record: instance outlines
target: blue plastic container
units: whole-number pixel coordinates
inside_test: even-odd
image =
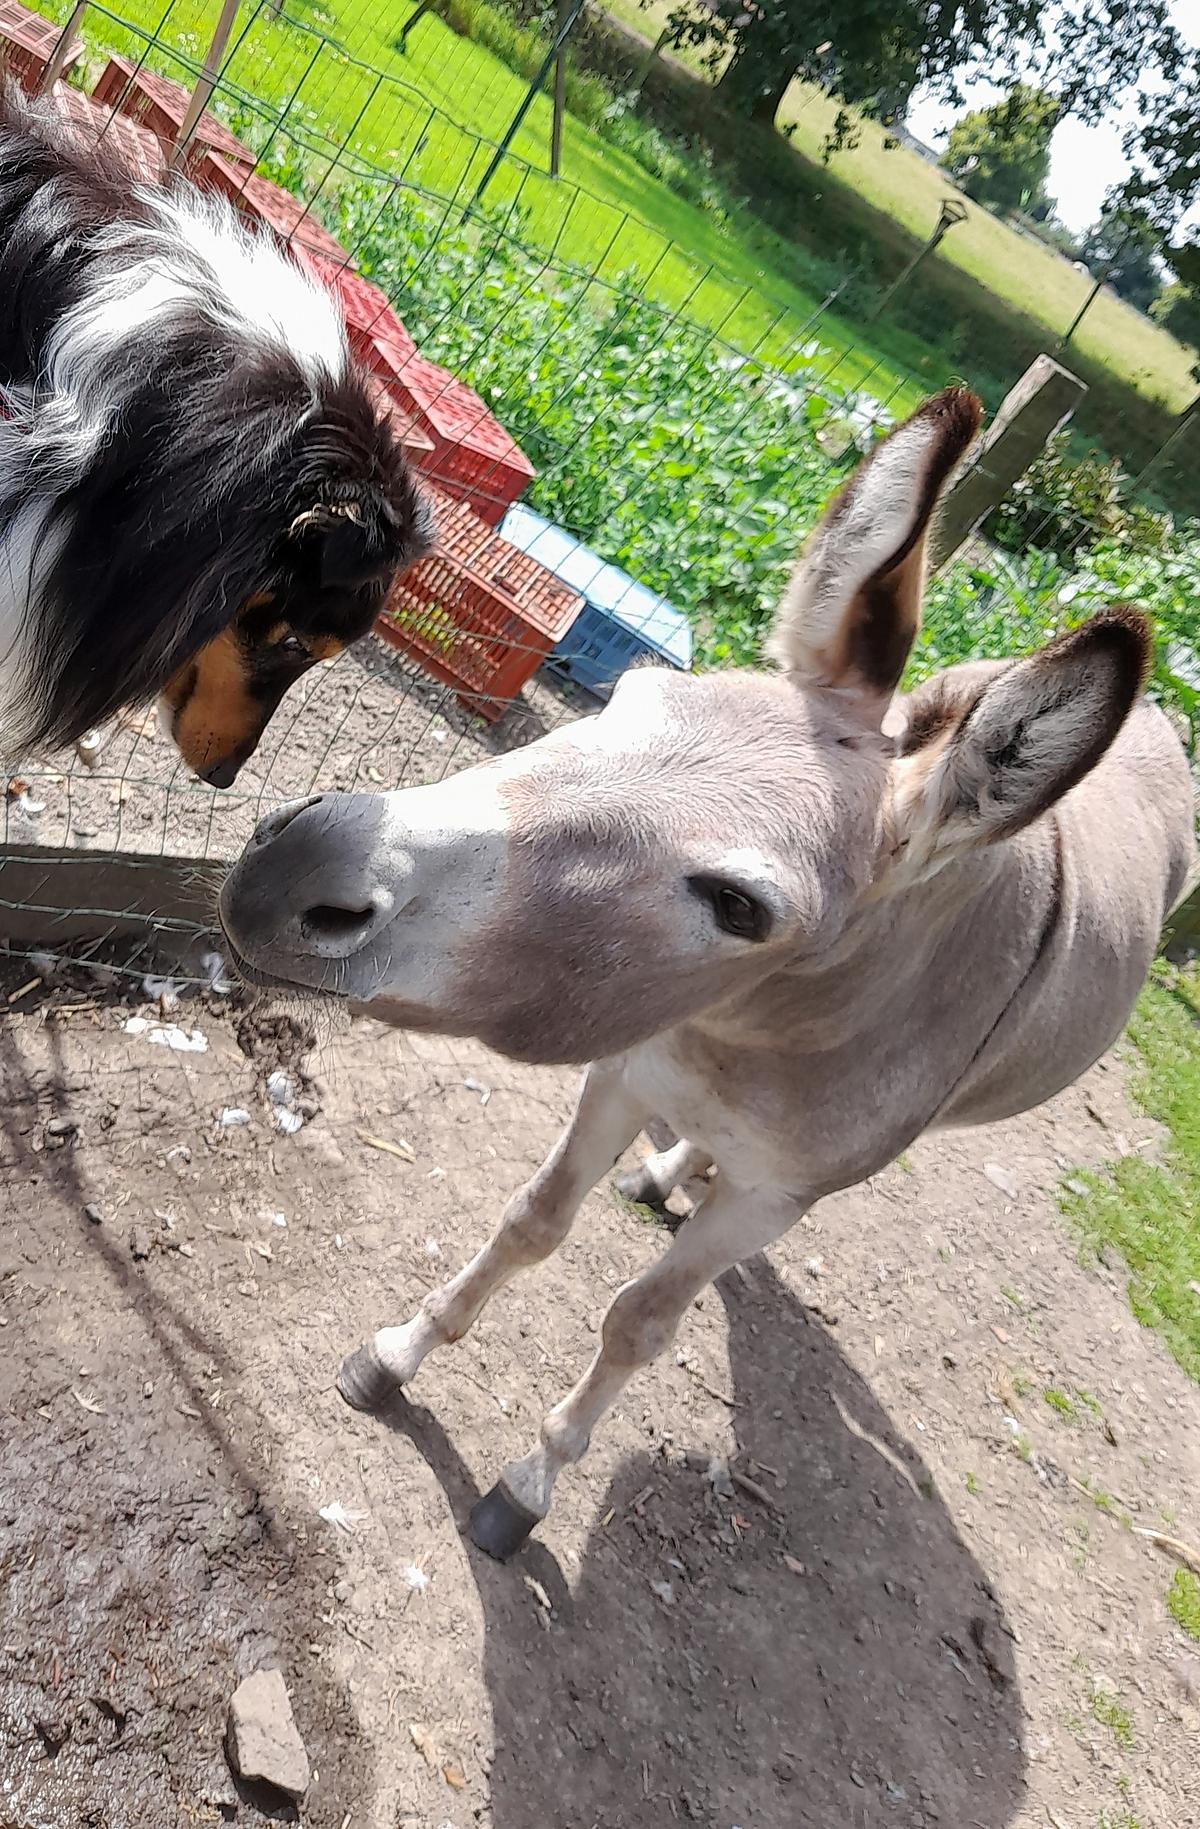
[[[544,664],[602,699],[608,697],[619,676],[638,660],[649,657],[688,671],[692,660],[692,636],[687,620],[673,605],[591,551],[574,537],[521,503],[509,509],[500,527],[502,537],[550,570],[584,599],[584,607]]]

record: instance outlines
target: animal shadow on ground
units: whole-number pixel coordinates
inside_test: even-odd
[[[470,1551],[486,1623],[485,1664],[498,1744],[491,1775],[493,1829],[660,1829],[674,1821],[721,1829],[883,1829],[1003,1829],[1020,1809],[1025,1788],[1021,1706],[1006,1614],[919,1461],[820,1322],[810,1316],[764,1259],[755,1259],[746,1285],[733,1273],[717,1286],[728,1317],[736,1470],[763,1488],[769,1504],[675,1442],[669,1455],[631,1457],[610,1486],[570,1591],[555,1558],[536,1539],[507,1567]],[[433,1416],[397,1400],[388,1419],[427,1458],[461,1525],[478,1493],[461,1459]]]
[[[43,1118],[77,1106],[78,1094],[52,1022],[35,1068],[13,1035],[0,1027],[0,1299],[13,1323],[0,1332],[0,1828],[141,1829],[235,1819],[241,1802],[255,1805],[254,1820],[298,1821],[294,1805],[229,1777],[217,1727],[236,1682],[263,1664],[284,1668],[323,1784],[303,1817],[308,1829],[337,1829],[347,1805],[371,1790],[370,1764],[349,1696],[307,1647],[325,1645],[329,1563],[297,1545],[293,1522],[271,1502],[273,1482],[252,1441],[241,1447],[212,1393],[237,1372],[167,1296],[158,1277],[83,1212],[93,1195],[74,1148],[30,1150]]]

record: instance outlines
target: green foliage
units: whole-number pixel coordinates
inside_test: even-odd
[[[547,52],[549,18],[533,17],[529,23],[518,23],[511,13],[484,0],[437,0],[435,9],[452,30],[489,50],[511,70],[531,81],[541,67]],[[610,92],[603,82],[581,70],[573,60],[567,59],[565,100],[570,113],[593,128],[598,128],[611,101]]]
[[[953,125],[941,163],[958,181],[969,197],[999,210],[1009,211],[1035,204],[1043,196],[1049,168],[1050,141],[1061,111],[1057,99],[1030,85],[1017,82],[1005,99],[991,106],[966,113]]]
[[[1110,200],[1102,209],[1098,220],[1089,231],[1083,243],[1083,257],[1095,270],[1103,272],[1107,282],[1119,294],[1143,311],[1148,310],[1162,289],[1162,233],[1143,212]]]
[[[828,354],[816,341],[793,353],[787,369],[771,368],[732,351],[711,332],[647,302],[633,277],[608,284],[550,267],[524,246],[523,223],[511,209],[472,223],[451,219],[407,192],[381,194],[365,182],[330,200],[330,225],[394,302],[422,349],[475,386],[526,450],[538,473],[530,492],[532,505],[678,605],[692,621],[699,665],[752,663],[795,553],[845,471],[887,416],[868,397],[839,387],[827,376]],[[912,681],[962,659],[1028,651],[1108,601],[1142,602],[1164,632],[1152,689],[1190,721],[1200,713],[1200,695],[1184,673],[1200,591],[1200,546],[1193,531],[1131,506],[1123,499],[1107,520],[1089,498],[1079,511],[1093,545],[955,565],[934,580],[910,673]]]
[[[1090,1690],[1089,1704],[1094,1720],[1111,1731],[1118,1746],[1126,1752],[1135,1744],[1132,1717],[1116,1695],[1106,1689],[1093,1685]]]
[[[1200,353],[1200,294],[1182,280],[1175,280],[1165,287],[1151,305],[1149,315],[1180,342]],[[1194,379],[1200,380],[1200,360],[1191,370]]]
[[[955,73],[985,58],[990,79],[1003,85],[1022,69],[1042,69],[1058,83],[1057,100],[1093,119],[1115,92],[1126,88],[1131,60],[1143,71],[1170,60],[1177,42],[1165,0],[1058,0],[1032,9],[1025,0],[979,0],[965,7],[931,7],[918,0],[775,0],[771,6],[744,6],[734,0],[707,7],[680,5],[671,17],[680,43],[707,46],[711,67],[721,69],[717,89],[725,104],[760,121],[771,123],[791,79],[802,74],[842,100],[857,103],[882,119],[902,108],[918,83],[932,84],[938,94],[953,96]]]
[[[531,502],[680,606],[693,622],[701,664],[752,662],[795,551],[840,477],[821,443],[862,425],[870,404],[821,378],[823,350],[810,344],[785,375],[733,354],[709,335],[648,305],[633,286],[605,288],[552,275],[520,245],[512,216],[487,230],[443,228],[441,218],[412,198],[393,200],[381,216],[373,190],[343,192],[334,226],[392,298],[421,346],[475,385],[526,449],[538,471]],[[1057,631],[1068,605],[1077,619],[1106,600],[1142,602],[1166,635],[1155,674],[1155,691],[1192,720],[1200,700],[1172,662],[1171,640],[1190,642],[1200,581],[1200,551],[1187,529],[1175,536],[1166,518],[1110,498],[1087,473],[1078,483],[1061,449],[1047,466],[1071,506],[1073,537],[1063,553],[1031,551],[1017,567],[956,566],[934,581],[912,677],[975,655],[1003,655],[1036,647]],[[1081,557],[1073,541],[1095,544]],[[1067,556],[1085,568],[1072,576]]]
[[[1074,1421],[1076,1417],[1076,1408],[1071,1398],[1065,1393],[1055,1387],[1047,1387],[1042,1392],[1045,1403],[1063,1420]]]
[[[1200,1020],[1200,964],[1177,968],[1160,962],[1135,1011],[1129,1031],[1140,1061],[1134,1091],[1141,1106],[1170,1129],[1170,1142],[1163,1161],[1153,1162],[1136,1153],[1115,1163],[1106,1174],[1083,1177],[1086,1194],[1063,1194],[1063,1204],[1092,1250],[1118,1250],[1128,1268],[1128,1301],[1140,1323],[1156,1329],[1185,1371],[1200,1381],[1200,1303],[1194,1291],[1200,1283],[1200,1049],[1197,1045],[1197,1024]]]
[[[1190,1570],[1180,1568],[1175,1573],[1167,1597],[1168,1610],[1185,1633],[1194,1640],[1200,1641],[1200,1578]]]
[[[1072,454],[1069,436],[1065,431],[1052,439],[986,523],[986,534],[1007,551],[1022,552],[1033,546],[1067,563],[1102,541],[1112,540],[1139,552],[1152,552],[1169,538],[1171,522],[1132,498],[1128,481],[1118,462],[1093,451],[1081,458]]]
[[[1143,96],[1140,125],[1127,136],[1126,147],[1131,156],[1131,176],[1123,188],[1125,196],[1135,205],[1144,208],[1162,227],[1169,229],[1185,215],[1200,193],[1200,48],[1193,48],[1172,73],[1175,81],[1167,95]]]
[[[1084,1476],[1080,1483],[1095,1507],[1106,1515],[1116,1519],[1126,1528],[1130,1528],[1131,1521],[1127,1514],[1122,1512],[1115,1499],[1111,1495]]]
[[[392,199],[381,217],[375,192],[366,187],[342,193],[335,227],[357,251],[363,270],[386,290],[423,350],[470,381],[526,450],[539,473],[529,496],[536,509],[563,524],[690,614],[703,662],[751,661],[797,545],[838,478],[817,434],[862,412],[857,398],[816,379],[822,351],[813,344],[790,375],[772,372],[729,352],[712,336],[647,304],[635,289],[551,275],[511,237],[512,215],[485,228],[442,228],[440,219],[413,198]]]

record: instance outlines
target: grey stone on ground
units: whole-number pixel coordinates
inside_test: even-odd
[[[279,1669],[257,1671],[238,1686],[230,1700],[226,1743],[229,1760],[236,1774],[248,1783],[264,1782],[298,1801],[309,1787],[309,1762],[293,1716],[285,1682]]]

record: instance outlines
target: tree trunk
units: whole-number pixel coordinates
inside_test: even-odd
[[[800,64],[800,57],[793,52],[781,51],[748,27],[736,44],[733,55],[715,86],[714,92],[720,104],[732,112],[746,116],[763,125],[772,125],[784,95]]]

